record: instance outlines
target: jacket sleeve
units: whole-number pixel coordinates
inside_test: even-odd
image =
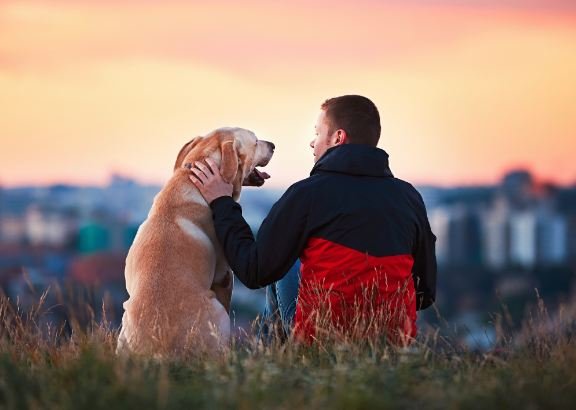
[[[306,194],[293,185],[274,205],[261,225],[256,240],[249,226],[242,216],[241,206],[230,197],[217,198],[210,205],[213,212],[213,217],[216,234],[223,249],[230,266],[240,281],[249,288],[254,289],[266,286],[282,278],[294,263],[300,254],[306,242],[306,227],[310,201]]]
[[[421,310],[425,309],[434,303],[436,298],[436,289],[437,267],[435,248],[436,237],[432,231],[428,220],[424,203],[420,195],[418,193],[418,210],[419,228],[414,253],[413,277],[415,285],[417,310]]]

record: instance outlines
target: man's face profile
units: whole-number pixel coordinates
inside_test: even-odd
[[[317,162],[328,149],[334,146],[341,144],[344,140],[341,136],[342,130],[336,130],[332,131],[330,123],[325,111],[321,109],[315,128],[315,139],[311,141],[310,146],[313,150],[314,162]]]

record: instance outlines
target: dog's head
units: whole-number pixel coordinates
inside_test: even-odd
[[[197,137],[185,144],[178,155],[174,169],[176,170],[188,164],[210,157],[220,166],[220,171],[224,180],[233,184],[234,190],[233,194],[234,200],[238,198],[242,186],[262,186],[267,175],[255,168],[266,166],[272,157],[275,147],[273,143],[267,141],[259,140],[253,132],[240,128],[220,128],[203,137]]]

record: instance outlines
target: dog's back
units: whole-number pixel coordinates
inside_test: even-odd
[[[122,322],[122,328],[119,338],[118,351],[127,350],[137,353],[166,356],[181,355],[183,351],[201,354],[216,350],[227,344],[229,336],[229,319],[226,311],[210,289],[217,265],[225,262],[218,263],[219,254],[209,208],[200,204],[190,204],[179,210],[178,203],[184,195],[190,195],[182,186],[176,174],[155,199],[148,218],[142,223],[127,256],[125,272],[126,286],[130,297],[124,304],[125,313]]]

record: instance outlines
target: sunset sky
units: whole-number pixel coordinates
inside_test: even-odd
[[[0,185],[67,183],[105,184],[112,172],[119,172],[143,182],[163,183],[169,178],[176,155],[185,141],[221,126],[239,126],[253,130],[260,138],[273,141],[277,147],[275,157],[266,169],[273,176],[268,184],[281,188],[307,176],[313,163],[310,144],[320,104],[327,98],[344,94],[362,94],[374,100],[382,117],[382,135],[379,146],[389,152],[392,171],[398,177],[417,184],[481,184],[497,182],[508,168],[527,167],[540,179],[566,184],[576,184],[576,2],[548,0],[463,0],[247,1],[143,1],[81,0],[25,1],[0,0]]]

